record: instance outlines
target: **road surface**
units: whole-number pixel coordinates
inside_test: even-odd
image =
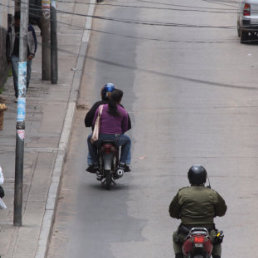
[[[241,258],[251,256],[257,244],[255,230],[258,226],[258,180],[257,176],[258,164],[258,86],[257,82],[258,56],[257,45],[253,44],[240,45],[236,30],[236,3],[232,1],[185,1],[167,0],[121,1],[105,1],[98,5],[95,15],[111,19],[95,19],[81,89],[69,153],[65,165],[54,227],[49,250],[48,258],[66,257],[109,258],[148,258],[173,257],[171,234],[180,222],[168,216],[168,205],[179,188],[188,185],[187,172],[191,164],[203,164],[207,169],[212,187],[222,194],[228,205],[228,211],[225,217],[216,219],[217,228],[224,229],[223,258]],[[133,129],[128,133],[132,139],[132,172],[125,175],[112,190],[107,191],[102,188],[93,175],[85,172],[87,151],[86,139],[91,130],[85,129],[83,121],[86,111],[99,97],[100,88],[107,82],[112,82],[124,91],[123,104],[131,115]]]

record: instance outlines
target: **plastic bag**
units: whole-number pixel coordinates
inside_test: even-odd
[[[92,144],[97,141],[98,141],[99,136],[100,124],[100,118],[103,110],[103,106],[105,105],[100,105],[97,117],[94,125],[94,129],[90,140]]]
[[[1,186],[4,182],[4,178],[2,170],[2,168],[0,165],[0,184]]]
[[[5,203],[4,202],[1,197],[5,197],[4,196],[5,194],[4,192],[4,188],[3,190],[2,185],[1,187],[0,192],[1,198],[0,196],[0,209],[6,209],[7,207]],[[2,170],[2,168],[0,165],[0,185],[4,184],[2,183],[4,183],[4,178]]]
[[[5,192],[2,186],[0,186],[0,198],[3,198],[5,196]]]
[[[0,209],[6,209],[7,207],[3,200],[2,199],[1,197],[0,200]]]

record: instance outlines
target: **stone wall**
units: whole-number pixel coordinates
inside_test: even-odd
[[[6,36],[8,25],[8,12],[11,7],[11,2],[10,4],[8,0],[0,0],[0,5],[1,3],[0,10],[1,10],[0,13],[0,88],[2,88],[3,84],[6,79],[7,73],[6,51]],[[12,2],[13,2],[14,1],[9,1]]]
[[[6,47],[5,49],[6,41],[6,32],[7,34],[6,28],[0,27],[0,88],[2,88],[4,82],[5,82],[7,75],[7,70],[6,53]]]

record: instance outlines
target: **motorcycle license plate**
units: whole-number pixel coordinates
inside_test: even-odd
[[[194,244],[196,248],[203,248],[203,244],[199,243],[196,243]]]

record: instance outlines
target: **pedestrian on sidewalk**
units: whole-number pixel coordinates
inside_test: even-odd
[[[7,35],[6,44],[6,53],[8,62],[11,62],[12,66],[13,82],[14,83],[15,97],[18,98],[18,70],[19,54],[19,50],[20,28],[20,12],[16,12],[15,15],[14,19],[14,23],[9,27]],[[26,79],[27,84],[26,86],[28,90],[31,74],[31,70],[32,60],[35,56],[37,48],[37,40],[35,31],[31,24],[28,25],[27,42],[27,81]]]

